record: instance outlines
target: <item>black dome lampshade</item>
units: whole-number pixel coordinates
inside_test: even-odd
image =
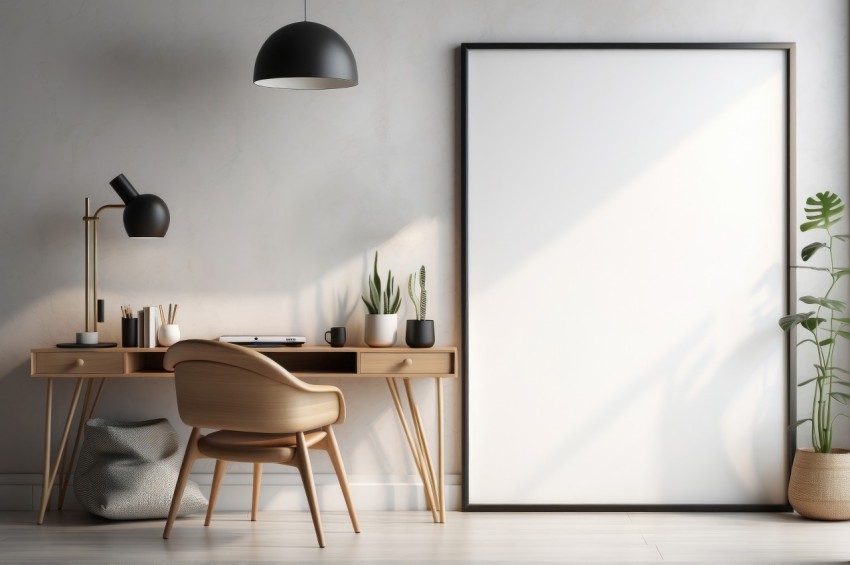
[[[350,47],[340,35],[329,27],[311,21],[303,21],[287,25],[279,29],[270,36],[261,47],[256,59],[253,79],[255,84],[266,87],[294,89],[324,89],[352,87],[358,84],[358,73],[355,57]]]
[[[160,238],[165,236],[170,223],[170,213],[164,201],[158,196],[151,194],[139,194],[130,182],[123,174],[120,174],[109,183],[125,204],[123,219],[126,232],[129,237],[138,238],[146,237],[151,238],[155,237]]]

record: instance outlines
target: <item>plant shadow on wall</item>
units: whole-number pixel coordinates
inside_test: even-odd
[[[319,314],[318,319],[326,321],[328,326],[343,326],[347,328],[350,324],[349,320],[353,317],[358,309],[359,303],[358,296],[355,292],[353,286],[348,286],[341,293],[336,285],[326,291],[323,283],[318,284],[315,303],[316,310]],[[350,331],[347,329],[348,334],[346,340],[349,344],[362,342],[362,336],[356,331]],[[333,293],[335,298],[332,310],[329,313],[326,309],[325,297],[327,292]]]
[[[818,255],[827,255],[827,260],[820,266],[794,266],[798,269],[808,269],[823,273],[829,285],[823,296],[803,295],[798,301],[816,308],[807,312],[788,315],[779,320],[780,327],[786,331],[802,328],[805,336],[796,343],[798,347],[814,348],[817,358],[813,373],[804,376],[798,387],[814,387],[810,416],[797,421],[795,426],[808,425],[811,429],[811,449],[798,449],[793,464],[788,493],[790,503],[799,514],[810,518],[830,520],[849,520],[850,514],[850,450],[833,447],[834,427],[839,418],[848,418],[847,409],[840,407],[850,402],[850,371],[835,364],[836,346],[850,342],[850,318],[840,315],[847,310],[847,304],[834,298],[838,285],[850,272],[845,260],[836,266],[835,246],[837,241],[850,242],[850,234],[832,234],[834,227],[841,221],[845,207],[840,197],[830,192],[822,192],[806,199],[806,221],[800,225],[800,231],[823,230],[825,238],[806,245],[801,251],[801,259],[806,262]],[[839,257],[846,258],[846,247]]]

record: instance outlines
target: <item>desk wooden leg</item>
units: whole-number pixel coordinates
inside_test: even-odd
[[[91,419],[98,405],[102,395],[103,390],[106,380],[105,378],[101,378],[95,398],[89,413],[88,415],[88,419]]]
[[[445,489],[444,478],[445,474],[444,463],[444,434],[443,393],[442,378],[436,377],[437,409],[438,443],[439,470],[438,471],[438,484],[437,486],[440,510],[440,522],[444,524],[446,520],[445,499]]]
[[[437,505],[434,497],[433,486],[421,455],[421,450],[414,439],[407,422],[403,409],[397,385],[392,377],[387,377],[387,383],[403,430],[411,453],[423,484],[428,507],[431,511],[434,522],[439,522],[439,517],[437,513]]]
[[[37,524],[41,525],[43,523],[49,499],[49,485],[50,463],[51,441],[52,391],[53,393],[53,379],[48,377],[47,382],[46,415],[45,420],[44,457],[43,480],[41,500]]]
[[[91,406],[89,408],[89,402],[94,381],[94,379],[89,380],[80,414],[78,426],[70,458],[67,460],[65,469],[62,476],[62,481],[58,497],[57,509],[61,510],[62,508],[73,468],[79,453],[85,423],[93,417],[96,408],[102,395],[103,389],[106,379],[101,378]]]
[[[37,523],[42,524],[44,520],[44,515],[47,510],[53,486],[57,476],[64,454],[74,416],[81,392],[83,379],[77,379],[77,381],[63,433],[52,470],[50,468],[50,413],[52,410],[52,379],[48,379],[48,413],[46,421],[45,442],[45,471],[44,484],[42,490],[42,499]]]
[[[87,412],[93,385],[93,380],[88,380],[85,394],[79,417],[77,429],[70,455],[65,461],[65,465],[62,473],[60,487],[58,495],[57,510],[61,510],[63,507],[64,499],[69,482],[72,469],[77,456],[84,425],[87,419]]]
[[[414,427],[418,440],[418,444],[423,470],[426,475],[428,480],[426,484],[430,487],[435,504],[434,509],[436,514],[434,522],[440,522],[439,517],[440,507],[438,495],[436,488],[437,482],[435,479],[434,468],[420,413],[416,404],[410,379],[405,377],[404,382]]]

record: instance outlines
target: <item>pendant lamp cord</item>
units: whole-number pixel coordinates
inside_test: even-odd
[[[307,19],[307,0],[304,0],[304,20],[306,23]]]

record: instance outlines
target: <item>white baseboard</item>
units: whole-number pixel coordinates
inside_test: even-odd
[[[376,510],[426,510],[423,487],[416,476],[398,475],[348,475],[349,482],[356,508],[363,511]],[[260,510],[308,510],[307,503],[299,475],[291,473],[264,473],[262,481]],[[36,511],[40,505],[42,480],[40,474],[0,474],[0,511]],[[226,475],[220,490],[216,510],[225,511],[251,511],[252,474],[232,472]],[[314,479],[316,484],[320,510],[345,511],[344,501],[335,474],[315,474]],[[461,492],[460,475],[446,475],[446,510],[460,510]],[[203,493],[208,496],[212,479],[212,473],[193,473],[191,479],[198,483]],[[67,509],[80,509],[70,487],[63,505]],[[54,507],[58,488],[54,487],[53,493]]]

